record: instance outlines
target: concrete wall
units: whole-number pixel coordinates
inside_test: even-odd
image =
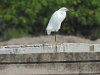
[[[91,74],[95,75],[100,74],[100,45],[98,44],[93,45],[91,44],[86,44],[82,43],[82,44],[69,43],[65,43],[60,45],[50,44],[42,44],[22,46],[23,45],[7,46],[1,46],[0,49],[0,75],[16,75],[20,74],[20,75],[41,74],[70,74],[70,75],[74,74],[78,75],[79,74]]]
[[[0,54],[4,54],[15,53],[48,53],[63,52],[90,52],[94,51],[95,52],[99,52],[100,50],[100,45],[99,44],[91,45],[93,44],[79,43],[65,43],[61,44],[57,44],[59,45],[51,44],[41,44],[27,45],[17,45],[3,46],[0,47]]]

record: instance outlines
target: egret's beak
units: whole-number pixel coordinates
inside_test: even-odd
[[[69,11],[73,11],[71,10],[66,10]]]

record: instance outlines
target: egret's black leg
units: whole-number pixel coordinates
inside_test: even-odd
[[[53,44],[63,44],[61,43],[57,43],[56,37],[56,33],[58,32],[53,33],[55,34],[55,43]]]
[[[55,43],[56,41],[56,31],[55,33]]]
[[[54,33],[55,35],[55,43],[53,44],[58,44],[56,40],[56,32]]]

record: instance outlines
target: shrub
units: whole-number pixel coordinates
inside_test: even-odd
[[[32,35],[39,34],[42,32],[45,32],[45,29],[52,14],[57,10],[62,7],[66,7],[71,10],[73,10],[73,12],[67,12],[67,16],[63,23],[62,24],[62,29],[60,31],[61,34],[78,34],[94,37],[99,37],[96,31],[94,31],[100,28],[100,1],[98,0],[0,0],[0,34],[4,36],[6,40],[7,39],[19,37],[28,36]]]

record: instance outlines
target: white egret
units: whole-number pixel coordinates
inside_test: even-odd
[[[48,35],[52,34],[51,33],[51,32],[55,32],[55,43],[53,44],[58,44],[56,41],[56,31],[57,33],[60,28],[61,28],[61,24],[64,19],[65,19],[66,15],[66,11],[72,11],[67,9],[68,8],[63,7],[61,8],[53,13],[53,14],[47,26],[46,30]]]

